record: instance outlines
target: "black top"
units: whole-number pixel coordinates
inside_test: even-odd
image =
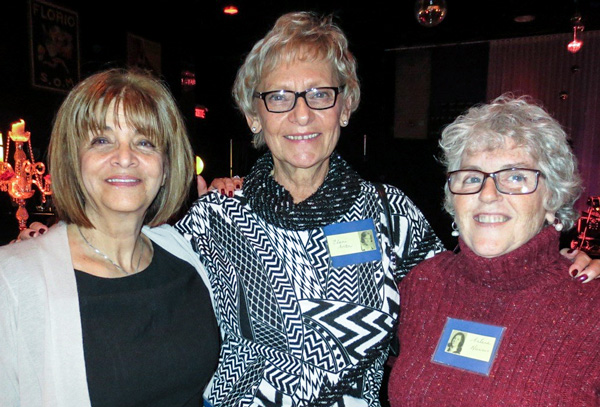
[[[76,270],[83,335],[83,342],[87,379],[92,407],[144,406],[193,407],[201,406],[202,392],[217,367],[219,351],[219,332],[207,289],[194,267],[154,244],[154,257],[148,268],[139,273],[122,278],[102,278]]]

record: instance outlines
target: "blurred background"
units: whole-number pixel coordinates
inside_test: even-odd
[[[152,70],[167,82],[183,111],[196,154],[203,159],[205,179],[245,174],[260,153],[251,147],[251,135],[241,114],[235,108],[230,91],[237,70],[252,45],[268,31],[279,15],[289,11],[310,10],[331,15],[346,33],[357,60],[362,92],[361,105],[342,133],[338,151],[366,179],[386,182],[404,190],[418,205],[449,249],[457,244],[450,234],[450,218],[441,211],[444,175],[436,159],[438,137],[442,128],[473,104],[485,102],[507,91],[531,95],[542,102],[570,133],[587,187],[578,208],[586,212],[588,196],[600,195],[599,167],[600,139],[600,0],[484,0],[428,0],[351,2],[339,0],[302,1],[244,0],[175,0],[154,2],[104,0],[100,2],[65,0],[42,1],[8,0],[0,4],[0,129],[5,147],[10,126],[22,118],[30,134],[34,159],[43,162],[54,116],[70,87],[90,74],[108,67],[138,65]],[[18,226],[15,216],[17,206],[7,193],[0,191],[0,245],[17,236]],[[30,220],[48,221],[51,203],[41,207],[38,193],[26,202]],[[574,236],[565,234],[565,243]]]

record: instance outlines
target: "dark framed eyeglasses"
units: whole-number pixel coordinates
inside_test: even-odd
[[[344,85],[337,87],[321,87],[311,88],[301,92],[297,92],[289,90],[276,90],[264,92],[254,92],[254,97],[262,99],[268,112],[275,113],[284,113],[293,110],[299,97],[304,99],[308,107],[314,110],[324,110],[332,108],[336,103],[338,94],[343,90]]]
[[[484,171],[465,169],[449,172],[447,180],[450,192],[457,195],[466,195],[479,193],[483,188],[485,181],[488,177],[493,179],[498,192],[510,195],[522,195],[534,193],[538,187],[539,175],[543,176],[540,170],[521,168],[509,168],[490,173]]]

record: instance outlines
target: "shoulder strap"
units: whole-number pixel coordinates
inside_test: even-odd
[[[395,235],[393,232],[393,225],[389,205],[389,203],[385,189],[382,183],[377,182],[373,182],[378,194],[380,199],[381,199],[384,212],[387,221],[388,231],[388,237],[392,247],[395,247],[397,243],[395,240]],[[395,253],[392,249],[392,260],[394,263],[394,268],[396,265]]]

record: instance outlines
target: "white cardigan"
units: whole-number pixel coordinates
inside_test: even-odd
[[[66,224],[60,223],[51,228],[43,236],[16,244],[0,247],[0,407],[90,407],[85,367],[79,305],[75,275],[67,239]],[[144,227],[143,233],[154,242],[175,256],[193,265],[197,270],[208,289],[212,300],[213,295],[205,270],[189,243],[172,226],[164,225],[156,228]]]

